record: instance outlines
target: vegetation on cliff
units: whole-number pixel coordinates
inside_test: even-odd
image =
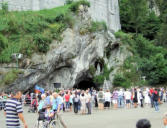
[[[64,6],[46,10],[36,11],[30,11],[16,12],[18,11],[12,12],[8,12],[7,9],[6,5],[3,6],[2,10],[0,10],[0,63],[12,62],[11,61],[11,57],[12,53],[22,53],[25,55],[30,56],[35,52],[46,53],[49,49],[49,44],[50,44],[52,40],[56,40],[61,41],[61,33],[68,27],[72,27],[75,22],[74,21],[73,17],[73,13],[77,13],[78,9],[78,6],[81,4],[90,6],[88,2],[83,0],[78,2],[73,2]]]

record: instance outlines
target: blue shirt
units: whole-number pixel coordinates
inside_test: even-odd
[[[38,107],[38,111],[42,109],[43,108],[45,104],[44,100],[41,100]]]
[[[45,104],[47,105],[51,105],[51,103],[50,96],[47,96],[45,100]]]
[[[20,102],[16,99],[14,98],[9,99],[11,100],[7,100],[4,110],[6,111],[6,124],[7,128],[15,128],[20,126],[19,118],[18,115],[19,113],[23,113],[23,111],[22,107],[21,102]]]
[[[53,110],[57,110],[59,105],[63,104],[62,103],[62,100],[59,96],[55,99],[54,97],[53,101],[52,106],[53,104]]]

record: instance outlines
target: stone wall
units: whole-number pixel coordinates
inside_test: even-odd
[[[105,21],[109,29],[114,32],[119,30],[121,29],[120,20],[119,11],[119,7],[118,0],[87,0],[89,1],[91,5],[90,9],[91,17],[96,21]],[[17,10],[19,11],[24,10],[39,10],[52,8],[64,5],[66,0],[0,0],[0,3],[7,2],[10,11]],[[74,0],[76,1],[78,0]]]
[[[8,4],[9,10],[12,11],[19,10],[17,11],[28,10],[39,10],[52,8],[64,5],[65,4],[65,0],[0,0],[0,3],[7,2]]]

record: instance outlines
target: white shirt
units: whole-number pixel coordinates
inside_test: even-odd
[[[85,94],[86,98],[86,103],[90,102],[91,98],[91,96],[88,92],[88,94]]]
[[[118,96],[123,96],[124,95],[123,91],[118,91]]]
[[[124,93],[124,95],[126,100],[130,100],[131,98],[131,94],[132,96],[131,92],[127,91]]]
[[[111,93],[110,92],[106,92],[104,93],[105,101],[111,102]]]

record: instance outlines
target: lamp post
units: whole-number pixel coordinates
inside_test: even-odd
[[[22,59],[23,55],[24,54],[18,53],[13,53],[12,56],[12,58],[16,60],[16,66],[17,70],[19,66],[19,59]]]

